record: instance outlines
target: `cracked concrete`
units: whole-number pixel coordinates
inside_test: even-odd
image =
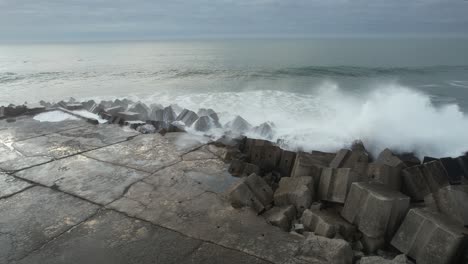
[[[27,188],[32,186],[33,185],[29,183],[0,172],[0,199],[3,198],[8,197],[17,193]]]
[[[225,149],[208,144],[209,138],[180,133],[140,135],[136,132],[109,125],[92,126],[82,121],[43,124],[24,116],[14,123],[0,123],[0,134],[9,135],[8,140],[0,143],[0,169],[10,171],[11,175],[0,174],[0,263],[232,263],[301,263],[300,248],[303,238],[285,232],[271,225],[248,208],[233,209],[224,194],[229,186],[239,180],[228,173],[226,164],[219,158],[225,153]],[[313,259],[313,263],[325,263],[319,259]]]
[[[71,227],[79,223],[98,210],[97,206],[76,198],[70,196],[44,187],[37,186],[26,190],[6,199],[0,199],[0,239],[0,245],[3,245],[0,251],[0,263],[7,263],[25,256],[25,255]]]

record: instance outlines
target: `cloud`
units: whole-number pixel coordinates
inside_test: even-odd
[[[298,35],[302,36],[356,34],[468,34],[468,1],[460,0],[326,0],[144,0],[46,0],[42,1],[32,0],[0,0],[0,40],[70,39],[71,38],[97,39],[117,38],[122,39],[172,37],[221,36],[239,35],[254,36],[279,36]]]

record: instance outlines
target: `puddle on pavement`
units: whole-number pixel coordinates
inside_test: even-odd
[[[208,191],[211,191],[217,193],[222,193],[226,191],[229,187],[241,179],[232,176],[227,172],[221,172],[214,175],[201,172],[193,171],[186,171],[184,175],[206,186]]]

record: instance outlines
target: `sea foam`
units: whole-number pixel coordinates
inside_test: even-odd
[[[395,83],[381,85],[367,92],[353,93],[346,92],[333,82],[326,82],[309,94],[301,94],[269,90],[239,92],[205,93],[172,96],[168,93],[159,93],[142,101],[148,103],[161,103],[167,105],[175,103],[183,107],[195,110],[202,107],[211,108],[218,112],[222,123],[232,120],[235,115],[240,115],[253,125],[257,125],[266,121],[272,121],[276,126],[274,141],[280,139],[285,147],[290,149],[332,151],[348,146],[356,139],[361,139],[370,152],[375,156],[386,147],[398,152],[414,152],[421,157],[425,155],[438,157],[459,155],[468,150],[468,119],[456,104],[446,104],[442,106],[434,106],[429,95]],[[258,137],[255,133],[248,136]]]

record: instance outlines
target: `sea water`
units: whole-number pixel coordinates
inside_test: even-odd
[[[454,156],[468,150],[468,71],[468,39],[416,38],[326,38],[328,39],[196,40],[138,42],[35,44],[0,45],[0,104],[46,101],[57,101],[73,97],[79,100],[127,98],[147,103],[176,104],[190,109],[211,108],[220,113],[222,122],[227,122],[239,114],[255,126],[269,120],[276,125],[274,140],[282,139],[288,147],[296,149],[334,151],[349,144],[356,139],[361,139],[372,153],[377,153],[386,147],[402,152],[413,151],[419,155]]]

